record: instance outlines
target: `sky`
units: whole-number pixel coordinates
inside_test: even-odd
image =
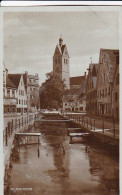
[[[46,76],[44,75],[48,72],[52,71],[53,67],[53,55],[56,47],[61,34],[63,39],[63,43],[67,45],[68,52],[70,57],[70,76],[82,76],[89,66],[91,56],[93,63],[99,63],[99,56],[100,48],[111,49],[119,49],[119,17],[118,12],[113,11],[103,12],[105,11],[94,12],[88,11],[90,12],[44,12],[5,12],[3,15],[3,60],[6,67],[10,73],[23,73],[27,70],[29,74],[35,75],[37,72],[39,75],[40,84],[45,81]]]

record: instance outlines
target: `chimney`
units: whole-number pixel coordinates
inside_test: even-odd
[[[84,74],[85,79],[87,76],[85,71]]]

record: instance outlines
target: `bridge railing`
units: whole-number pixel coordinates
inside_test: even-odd
[[[8,144],[8,142],[13,133],[22,128],[27,126],[28,125],[33,123],[36,118],[38,118],[38,113],[34,114],[36,113],[31,113],[33,114],[22,115],[24,116],[19,116],[15,118],[13,118],[10,122],[9,120],[4,130],[3,131],[3,146],[7,146]]]
[[[106,120],[103,118],[99,119],[101,118],[91,117],[89,117],[80,113],[76,113],[64,112],[66,113],[61,114],[68,119],[72,119],[75,123],[79,124],[87,128],[92,131],[100,132],[107,134],[111,136],[118,137],[119,135],[119,125],[114,123],[112,122],[114,121]]]

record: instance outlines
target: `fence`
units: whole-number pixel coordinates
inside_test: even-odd
[[[8,122],[6,127],[3,131],[3,145],[6,146],[8,145],[8,142],[13,133],[22,128],[28,126],[26,125],[32,124],[32,121],[33,123],[35,119],[38,118],[38,113],[33,113],[35,114],[29,114],[25,116],[24,115],[22,116],[17,117],[19,118],[15,118]]]
[[[101,131],[101,132],[106,134],[111,135],[114,137],[119,135],[119,123],[117,126],[117,123],[115,128],[115,124],[113,120],[113,122],[109,120],[105,120],[104,118],[98,119],[94,117],[94,118],[89,117],[85,115],[79,113],[75,114],[76,113],[70,113],[66,112],[61,114],[63,115],[63,116],[69,119],[71,119],[78,124],[80,124],[85,127],[86,127],[90,130],[95,131]]]

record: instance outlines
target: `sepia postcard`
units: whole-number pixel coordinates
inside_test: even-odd
[[[37,6],[33,7],[2,7],[0,11],[1,51],[0,81],[1,117],[1,139],[1,159],[0,163],[1,171],[1,195],[110,195],[121,195],[120,172],[120,107],[120,66],[120,58],[122,26],[122,14],[121,6]]]

